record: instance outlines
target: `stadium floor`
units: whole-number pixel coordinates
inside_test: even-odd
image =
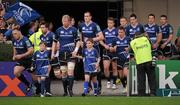
[[[104,80],[102,80],[102,94],[100,95],[105,96],[115,96],[113,95],[117,96],[122,95],[126,95],[123,93],[123,89],[122,85],[118,84],[120,85],[117,85],[117,89],[107,89],[106,86],[106,81]],[[51,91],[54,96],[62,96],[63,94],[63,90],[62,81],[60,80],[55,80],[57,81],[52,81],[51,87]],[[75,81],[74,84],[73,92],[75,96],[80,96],[82,94],[83,90],[83,81]],[[93,91],[92,92],[91,90],[90,95],[93,95]]]
[[[83,81],[75,81],[74,88],[74,92],[75,96],[73,97],[68,97],[70,96],[64,97],[62,96],[63,92],[62,83],[60,80],[55,80],[57,81],[52,81],[52,85],[51,85],[53,96],[54,97],[43,97],[43,98],[35,96],[33,97],[0,97],[0,105],[180,105],[180,97],[142,97],[132,96],[130,97],[122,96],[126,94],[122,94],[122,85],[118,85],[118,89],[114,90],[110,89],[106,89],[106,82],[104,79],[102,82],[103,87],[102,91],[102,95],[96,97],[92,95],[89,95],[85,97],[80,96],[82,92],[83,88]],[[91,94],[93,94],[92,91]]]
[[[87,97],[46,97],[42,98],[38,97],[0,97],[0,105],[179,105],[180,103],[180,97],[121,97],[117,96],[109,97],[104,96],[100,97],[89,96]]]

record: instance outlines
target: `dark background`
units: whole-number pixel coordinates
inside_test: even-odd
[[[119,26],[119,17],[122,16],[123,12],[123,4],[122,0],[121,0],[118,2],[111,3],[107,2],[62,2],[52,1],[54,2],[46,1],[22,1],[22,2],[31,7],[44,17],[45,17],[45,20],[49,22],[52,22],[54,25],[53,31],[54,31],[59,27],[62,25],[61,20],[62,15],[67,14],[75,18],[76,24],[75,23],[76,28],[77,26],[78,21],[83,20],[84,20],[84,16],[83,18],[84,12],[89,11],[91,12],[93,18],[91,19],[95,22],[101,27],[101,30],[105,29],[107,27],[106,22],[107,18],[110,16],[117,18],[116,21],[116,26]],[[75,79],[78,80],[83,78],[83,66],[82,61],[78,61],[76,65],[75,72]],[[28,24],[27,24],[21,28],[22,31],[25,36],[28,32]],[[114,9],[112,8],[118,9],[118,13],[117,15],[117,11],[113,11],[109,12],[109,9]],[[4,50],[8,52],[7,53],[3,52],[4,54],[8,54],[12,55],[11,51]],[[101,61],[101,69],[103,72],[103,65]],[[12,57],[10,55],[10,59],[4,61],[10,61]],[[101,57],[102,55],[102,46],[101,48]],[[13,2],[9,4],[13,4],[15,2]],[[12,1],[14,0],[10,0],[8,1]],[[118,4],[118,8],[116,7]],[[12,50],[11,47],[10,49]],[[53,77],[54,79],[54,76],[52,76]],[[53,71],[52,74],[53,75]]]
[[[101,29],[107,28],[106,27],[106,20],[108,16],[108,2],[59,2],[55,1],[51,2],[46,1],[42,2],[38,1],[33,2],[31,1],[24,1],[22,2],[28,5],[34,9],[38,12],[43,16],[44,16],[47,21],[53,22],[53,23],[55,27],[53,28],[56,29],[63,24],[61,24],[61,19],[62,15],[67,14],[75,18],[76,24],[77,26],[78,21],[83,20],[84,20],[83,18],[84,12],[89,11],[91,12],[93,17],[93,21],[94,21],[100,25]],[[119,18],[122,14],[122,11],[123,3],[119,1],[120,2],[115,2],[119,4]],[[114,14],[110,15],[113,16]],[[113,8],[113,5],[112,6]]]

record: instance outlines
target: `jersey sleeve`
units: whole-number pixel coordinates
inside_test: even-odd
[[[81,33],[82,31],[82,22],[78,27],[78,32]]]
[[[173,28],[170,24],[169,29],[169,34],[173,34]]]
[[[28,48],[32,47],[32,44],[29,39],[25,39],[25,46]]]
[[[95,24],[95,28],[96,28],[95,34],[99,34],[97,33],[102,32],[99,25]]]
[[[162,33],[162,31],[160,27],[161,26],[157,26],[156,30],[157,29],[156,33],[157,31],[157,34]]]
[[[78,35],[78,31],[75,27],[74,30],[74,34],[73,32],[75,39],[76,43],[79,39],[80,41],[80,36]]]
[[[60,30],[58,28],[53,36],[53,40],[54,42],[58,42],[59,36],[60,31],[59,33]]]

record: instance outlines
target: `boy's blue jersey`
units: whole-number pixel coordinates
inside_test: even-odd
[[[162,31],[162,40],[164,40],[168,39],[170,34],[173,34],[173,27],[169,24],[168,24],[164,26],[160,26]]]
[[[94,48],[90,50],[89,51],[86,47],[83,51],[83,58],[84,68],[85,72],[92,72],[96,70],[95,65],[96,64],[99,57],[100,57],[98,51]]]
[[[73,51],[75,47],[76,41],[78,38],[77,33],[77,29],[74,27],[72,26],[68,28],[67,29],[63,27],[61,27],[56,30],[56,34],[54,38],[55,41],[59,41],[60,45],[60,47],[59,51],[62,52],[71,52]]]
[[[138,26],[133,27],[132,25],[128,25],[126,29],[126,33],[127,35],[125,36],[129,36],[132,40],[133,39],[136,33],[142,34],[143,32],[144,34],[144,29],[142,25],[140,24],[136,25]]]
[[[146,33],[147,33],[149,38],[153,44],[156,43],[157,39],[157,35],[162,32],[160,27],[156,24],[151,25],[147,24],[145,26],[144,24],[144,29]]]
[[[125,36],[125,37],[121,39],[121,38],[118,37],[113,40],[113,46],[117,46],[116,51],[117,55],[120,56],[122,55],[127,57],[130,55],[126,52],[125,48],[129,47],[130,41],[131,39],[127,36]]]
[[[40,37],[40,40],[46,42],[47,46],[46,44],[47,47],[52,47],[53,39],[53,37],[56,35],[52,32],[48,32],[47,35],[42,34]]]
[[[98,25],[94,22],[92,22],[88,25],[84,22],[80,24],[79,27],[79,32],[81,32],[82,36],[84,42],[87,42],[85,41],[89,38],[95,38],[98,33],[102,31],[101,30],[99,26],[100,25]],[[94,45],[96,46],[100,43],[97,42],[95,42]]]
[[[113,40],[115,38],[118,36],[118,30],[115,28],[111,29],[111,30],[107,28],[108,29],[103,30],[103,34],[105,38],[105,43],[110,46],[112,46]]]
[[[36,51],[33,56],[33,59],[36,72],[36,75],[45,75],[47,72],[49,64],[50,66],[49,60],[49,56],[50,52],[48,51],[40,52],[42,51]]]
[[[15,40],[15,39],[11,42],[13,42],[13,46],[16,50],[16,54],[23,54],[27,52],[28,50],[28,48],[32,47],[32,43],[30,41],[27,37],[23,36],[20,40]]]

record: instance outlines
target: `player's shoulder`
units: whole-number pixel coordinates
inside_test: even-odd
[[[50,35],[54,35],[55,33],[51,31],[49,33]]]
[[[29,39],[25,36],[23,36],[22,40],[25,41],[29,41]]]
[[[91,25],[95,26],[99,26],[96,22],[92,22]]]
[[[149,27],[149,25],[147,24],[145,24],[144,27]]]
[[[35,56],[41,52],[38,50],[34,52],[34,56]]]
[[[51,50],[46,50],[45,53],[50,54],[51,52]]]
[[[63,27],[62,26],[58,28],[57,27],[56,32],[59,31],[63,30]]]
[[[172,25],[168,24],[167,23],[167,27],[173,28]]]
[[[125,36],[125,39],[129,41],[132,39],[128,36]]]
[[[126,29],[131,29],[132,28],[131,24],[128,24],[126,27]]]
[[[71,30],[77,31],[77,28],[73,26],[69,27],[71,28]]]
[[[96,53],[98,53],[98,50],[97,49],[93,47],[92,51]]]
[[[85,26],[85,22],[81,22],[79,25],[80,28],[84,26]]]

